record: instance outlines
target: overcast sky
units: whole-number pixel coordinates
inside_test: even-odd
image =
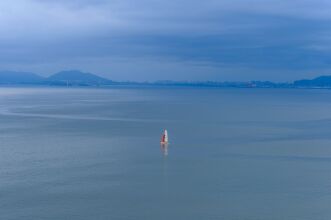
[[[331,74],[331,0],[325,0],[122,0],[0,0],[0,70],[32,71],[46,75],[62,70],[75,69],[91,72],[116,80],[162,80],[166,79],[183,80],[261,80],[290,81],[294,79],[312,77],[323,74]]]

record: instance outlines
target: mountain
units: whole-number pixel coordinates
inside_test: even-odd
[[[134,82],[130,81],[126,82],[116,82],[96,75],[91,73],[82,72],[77,70],[69,70],[67,71],[61,71],[46,78],[30,72],[0,71],[0,85],[35,85],[78,86],[93,86],[116,85],[150,86],[178,86],[201,87],[245,88],[331,88],[331,76],[322,76],[312,79],[306,79],[294,81],[293,83],[278,83],[267,81],[232,82],[204,81],[169,81],[143,82]]]
[[[331,76],[321,76],[310,80],[308,79],[294,81],[294,83],[293,83],[295,87],[329,87],[327,88],[331,87]]]
[[[44,80],[44,78],[34,73],[26,72],[7,71],[0,71],[0,84],[39,84],[43,82]]]
[[[103,78],[91,73],[87,73],[76,70],[70,70],[68,71],[62,71],[50,76],[46,80],[48,83],[61,85],[64,84],[88,86],[91,85],[102,85],[109,84],[113,81]]]

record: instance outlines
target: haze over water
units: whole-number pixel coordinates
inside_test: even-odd
[[[119,219],[123,220],[144,219],[198,219],[255,220],[259,219],[278,220],[331,220],[331,135],[331,90],[220,89],[194,88],[137,88],[119,87],[110,89],[13,88],[0,88],[0,219],[23,219],[27,220],[46,219]],[[168,130],[170,144],[166,150],[160,146],[160,136],[164,128]]]

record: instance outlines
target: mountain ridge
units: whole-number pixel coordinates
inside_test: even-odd
[[[331,87],[331,75],[324,75],[312,79],[308,79],[296,80],[293,84],[298,87]]]
[[[91,73],[84,72],[77,70],[66,70],[55,73],[47,77],[45,77],[35,73],[19,71],[10,71],[6,70],[4,71],[0,71],[0,84],[28,84],[35,85],[33,84],[52,85],[69,85],[88,86],[103,85],[110,84],[113,82],[110,80]]]
[[[3,84],[12,84],[19,83],[24,84],[37,83],[41,83],[44,79],[45,78],[37,74],[29,72],[25,72],[15,71],[3,70],[5,71],[0,71],[0,83]]]
[[[86,72],[82,72],[78,70],[64,70],[66,71],[61,71],[54,74],[46,78],[46,82],[53,83],[51,84],[58,83],[72,84],[85,85],[99,85],[110,84],[112,81],[94,74]]]
[[[11,71],[8,70],[4,71],[0,71],[0,85],[24,85],[28,84],[31,85],[66,86],[98,86],[121,85],[145,85],[168,86],[181,86],[202,87],[247,88],[331,88],[331,75],[324,75],[316,77],[312,79],[304,79],[298,80],[288,83],[278,83],[267,81],[230,82],[226,81],[222,82],[218,81],[173,81],[169,80],[150,82],[137,82],[127,81],[125,82],[115,81],[99,76],[95,74],[78,70],[63,70],[46,77],[40,75],[35,73],[29,72]]]

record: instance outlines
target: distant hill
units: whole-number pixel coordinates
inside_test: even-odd
[[[42,77],[34,73],[26,72],[7,71],[0,71],[0,84],[39,84],[43,82],[45,78]]]
[[[293,83],[295,87],[326,87],[330,88],[331,86],[331,76],[321,76],[310,80],[308,79],[294,81],[294,83]]]
[[[267,81],[252,81],[242,82],[238,81],[234,82],[206,81],[171,81],[139,82],[129,81],[123,82],[113,81],[96,75],[91,73],[83,72],[76,70],[70,70],[66,71],[62,71],[54,74],[48,77],[43,77],[37,74],[29,72],[7,71],[0,71],[0,85],[28,85],[61,86],[99,86],[118,85],[141,86],[174,86],[197,87],[208,87],[231,88],[326,88],[331,89],[331,76],[322,76],[312,79],[306,79],[294,81],[293,83],[278,83]]]
[[[64,84],[88,86],[89,85],[100,85],[109,84],[113,81],[103,78],[91,73],[87,73],[76,70],[70,70],[68,71],[62,71],[50,76],[46,80],[46,81],[51,83],[52,84]]]

